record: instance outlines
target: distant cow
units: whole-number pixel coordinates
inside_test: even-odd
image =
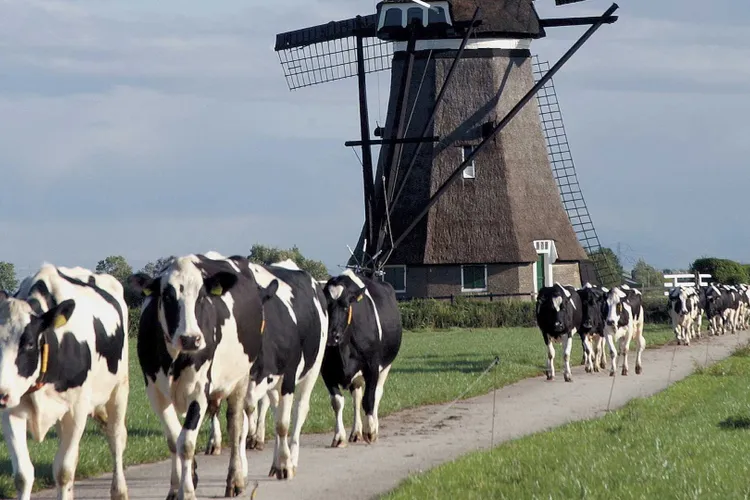
[[[602,313],[602,308],[608,289],[603,287],[599,287],[586,283],[583,288],[578,290],[582,305],[582,323],[580,333],[583,345],[585,372],[598,372],[606,367],[606,357],[604,331],[605,322]]]
[[[669,291],[669,312],[676,341],[678,345],[682,343],[687,346],[690,344],[691,339],[697,335],[695,331],[695,322],[698,311],[698,299],[694,289],[691,287],[675,287]]]
[[[378,410],[385,382],[392,365],[400,350],[402,335],[402,323],[394,289],[390,284],[365,277],[346,269],[341,275],[331,278],[324,287],[329,319],[329,335],[321,373],[331,399],[331,404],[336,416],[336,424],[332,447],[346,447],[346,438],[343,420],[344,399],[340,391],[340,387],[350,390],[353,398],[354,412],[354,422],[349,441],[354,442],[364,439],[368,444],[377,441],[379,431]],[[363,425],[359,407],[364,407],[366,417]]]
[[[268,400],[267,394],[271,391],[274,400],[279,398],[275,419],[276,423],[276,433],[274,459],[269,475],[274,475],[279,479],[291,479],[297,471],[301,431],[308,413],[311,393],[321,370],[329,328],[325,297],[322,286],[308,273],[299,269],[292,261],[286,261],[266,266],[247,264],[260,287],[263,305],[264,327],[260,352],[250,371],[250,383],[247,394],[249,408],[255,408],[260,399]],[[293,401],[295,420],[289,445],[288,440]]]
[[[553,286],[541,288],[538,293],[536,304],[536,322],[542,333],[547,350],[547,380],[553,380],[555,375],[554,366],[555,352],[553,342],[559,340],[563,344],[564,358],[564,379],[567,383],[572,381],[572,375],[570,365],[570,358],[573,337],[581,330],[583,318],[582,314],[583,308],[580,296],[572,286],[563,286],[556,282]]]
[[[154,278],[141,274],[131,275],[131,285],[145,295],[139,324],[138,341],[138,354],[152,408],[161,419],[172,456],[172,471],[169,498],[195,498],[195,448],[198,431],[209,406],[218,408],[223,398],[228,400],[227,418],[231,453],[226,485],[225,496],[238,496],[244,490],[247,473],[245,403],[251,365],[260,352],[263,315],[260,291],[252,273],[240,269],[235,260],[222,258],[213,251],[203,255],[189,255],[176,258]],[[186,415],[183,425],[179,424],[178,415]]]
[[[125,421],[129,392],[127,332],[128,316],[122,285],[110,275],[93,273],[83,268],[67,268],[44,264],[36,274],[24,280],[14,298],[0,291],[0,404],[4,437],[10,454],[19,499],[29,499],[34,481],[34,469],[26,444],[28,429],[35,441],[42,441],[51,426],[56,424],[60,445],[52,467],[59,498],[72,498],[80,441],[90,414],[103,424],[114,463],[111,498],[121,500],[128,498],[123,466],[123,454],[127,439]]]
[[[610,376],[614,376],[617,368],[617,360],[618,352],[614,342],[619,340],[620,351],[623,355],[622,376],[628,375],[628,356],[631,340],[635,339],[637,346],[635,368],[636,374],[642,374],[642,354],[645,349],[646,343],[643,331],[644,325],[644,310],[642,304],[641,292],[626,285],[610,289],[603,306],[603,312],[605,319],[605,336],[609,348],[612,363],[610,372]]]
[[[731,292],[720,285],[710,285],[706,291],[706,313],[709,323],[709,332],[714,335],[724,335],[728,328],[731,333],[735,333],[734,322],[736,309],[739,298],[732,295]]]

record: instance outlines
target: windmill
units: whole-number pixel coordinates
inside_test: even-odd
[[[376,13],[279,34],[275,46],[291,90],[356,76],[359,90],[360,139],[344,145],[361,148],[364,193],[365,223],[349,264],[368,275],[384,275],[402,295],[427,296],[499,291],[526,297],[553,280],[566,282],[601,281],[605,266],[596,265],[597,281],[588,276],[586,251],[599,245],[575,229],[570,210],[565,198],[558,169],[552,170],[545,132],[549,132],[534,96],[547,87],[553,76],[602,25],[615,22],[616,3],[597,17],[539,19],[532,0],[454,0],[426,1],[384,0],[377,5]],[[588,25],[588,29],[551,68],[534,78],[530,42],[546,36],[545,28]],[[385,126],[369,133],[366,74],[391,70],[391,90]],[[377,170],[373,173],[372,148],[381,145]],[[554,0],[558,6],[584,0]]]

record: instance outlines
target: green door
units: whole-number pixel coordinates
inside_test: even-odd
[[[545,285],[545,273],[544,258],[544,254],[538,254],[536,265],[537,271],[537,290],[541,290]]]

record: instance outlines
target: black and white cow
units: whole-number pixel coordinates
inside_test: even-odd
[[[72,499],[80,443],[89,415],[93,416],[103,425],[114,461],[111,498],[121,500],[128,498],[123,465],[123,454],[127,439],[125,421],[129,392],[127,333],[128,315],[122,285],[111,275],[97,274],[82,268],[67,268],[44,264],[34,275],[25,279],[13,298],[0,291],[0,403],[3,435],[9,451],[19,499],[29,499],[34,481],[34,469],[27,446],[27,430],[36,441],[41,442],[51,427],[56,424],[60,444],[52,467],[59,499]]]
[[[695,327],[696,317],[698,313],[698,298],[694,288],[690,287],[678,287],[671,288],[669,295],[669,312],[677,344],[682,343],[688,347],[692,338],[699,336],[695,331]]]
[[[578,292],[582,305],[582,322],[580,332],[583,345],[585,372],[598,372],[606,367],[606,356],[604,332],[605,321],[602,312],[602,305],[606,297],[608,289],[604,287],[599,287],[586,283]]]
[[[572,375],[570,365],[570,359],[573,337],[581,330],[583,318],[582,313],[583,309],[581,299],[575,288],[570,286],[565,286],[555,283],[554,285],[540,289],[537,296],[536,305],[536,322],[542,333],[547,350],[547,380],[553,380],[555,375],[554,364],[555,351],[554,342],[559,341],[563,344],[564,358],[564,378],[566,382],[572,382]]]
[[[225,496],[238,496],[244,490],[247,471],[247,459],[244,448],[248,428],[245,402],[252,362],[260,353],[263,315],[261,293],[253,274],[247,270],[247,261],[241,270],[236,259],[224,259],[213,251],[203,255],[188,255],[174,259],[155,279],[141,273],[131,276],[131,286],[144,294],[138,334],[138,354],[152,408],[161,419],[172,456],[172,474],[168,499],[194,499],[197,480],[195,465],[196,438],[208,407],[218,408],[223,399],[227,399],[227,419],[231,452]],[[185,415],[184,423],[180,425],[178,415]]]
[[[276,435],[273,461],[269,475],[282,479],[290,479],[295,475],[298,465],[301,430],[308,414],[310,396],[321,370],[329,328],[325,297],[322,286],[308,273],[299,269],[294,262],[289,260],[266,266],[249,263],[249,268],[261,288],[264,318],[264,328],[260,353],[250,370],[250,382],[247,394],[249,408],[255,408],[258,401],[272,395],[272,400],[278,400],[275,417]],[[295,418],[290,444],[288,441],[293,402]],[[251,423],[261,419],[254,419],[251,413]]]
[[[329,393],[332,407],[336,417],[336,424],[332,447],[346,447],[346,439],[343,417],[344,399],[339,388],[349,389],[353,398],[354,422],[348,442],[364,441],[371,444],[377,440],[379,431],[378,410],[386,379],[393,363],[399,352],[402,338],[402,322],[394,289],[390,284],[358,275],[349,269],[328,280],[324,288],[329,320],[329,333],[321,373]],[[360,409],[364,408],[365,420],[363,425]]]
[[[750,287],[745,284],[741,284],[737,287],[740,295],[740,299],[742,303],[742,307],[740,316],[737,322],[737,327],[742,330],[747,330],[750,326]]]
[[[734,297],[730,291],[721,285],[711,284],[706,291],[706,315],[709,322],[709,332],[713,335],[724,335],[728,328],[731,333],[735,333],[734,321],[737,304],[739,297]]]
[[[610,376],[614,376],[617,368],[617,362],[618,352],[614,341],[619,340],[620,351],[623,355],[622,375],[628,375],[628,356],[631,340],[635,339],[637,346],[635,368],[636,374],[642,374],[642,354],[645,349],[646,343],[643,331],[645,314],[642,304],[642,296],[639,290],[630,288],[627,284],[610,289],[604,302],[602,311],[605,319],[605,336],[609,349],[612,363],[610,372]]]

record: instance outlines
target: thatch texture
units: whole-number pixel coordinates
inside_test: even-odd
[[[587,259],[562,206],[560,195],[550,167],[536,100],[532,99],[501,133],[495,136],[476,157],[476,179],[458,179],[391,257],[387,264],[426,265],[485,263],[531,263],[538,258],[532,241],[546,239],[555,240],[559,261],[578,261]],[[429,134],[441,137],[441,143],[425,145],[391,218],[394,235],[399,236],[428,200],[461,162],[461,145],[478,145],[482,140],[481,125],[489,120],[499,121],[534,84],[529,51],[493,52],[467,51],[456,73]],[[422,75],[426,71],[423,84],[407,135],[414,136],[421,131],[452,61],[453,53],[433,54],[428,63],[424,53],[416,61],[407,111],[411,112]],[[391,97],[386,125],[386,138],[392,125],[397,91],[404,65],[403,54],[396,54],[393,66]],[[404,147],[400,177],[415,147]],[[376,180],[382,176],[386,147],[381,152]],[[376,197],[383,197],[379,181],[376,185]]]

